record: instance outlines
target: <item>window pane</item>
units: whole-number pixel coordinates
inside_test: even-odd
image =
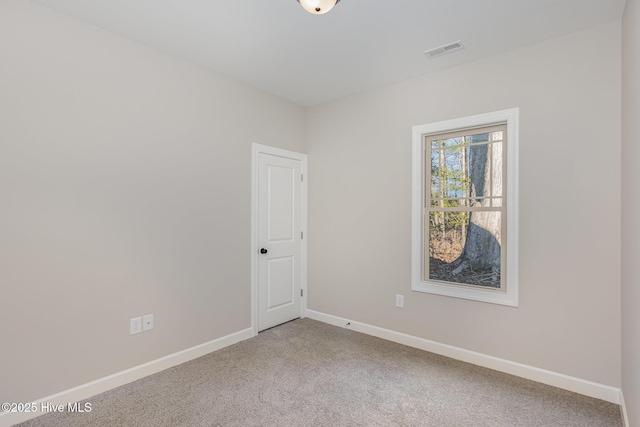
[[[447,263],[451,263],[460,257],[466,237],[466,232],[469,220],[469,212],[429,212],[429,257]]]
[[[491,144],[491,170],[492,192],[492,197],[501,197],[503,194],[503,145],[501,142]]]
[[[440,148],[447,148],[459,145],[464,143],[464,139],[461,135],[457,137],[440,139],[436,140],[432,140],[431,143],[432,151]]]
[[[434,202],[434,199],[438,197],[441,192],[443,188],[441,181],[441,171],[439,159],[440,150],[432,150],[431,155],[431,162],[430,167],[431,171],[430,182],[430,192],[431,206],[439,206],[437,202]]]
[[[490,134],[488,133],[482,133],[480,134],[473,134],[465,136],[466,143],[474,143],[489,142],[489,138]]]
[[[501,232],[502,228],[501,219],[501,212],[481,211],[468,212],[429,212],[429,231],[428,235],[429,263],[428,279],[452,283],[472,285],[495,288],[501,288]]]
[[[431,201],[430,205],[436,207],[468,206],[467,200],[470,193],[470,181],[468,175],[468,167],[469,147],[463,145],[455,147],[431,150],[431,191],[430,195]]]
[[[497,207],[502,203],[492,204],[490,197],[503,197],[503,141],[504,131],[495,131],[441,139],[431,140],[430,157],[430,201],[428,205],[432,207],[452,207],[463,206],[486,207]]]

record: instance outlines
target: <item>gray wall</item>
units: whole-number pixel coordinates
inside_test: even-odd
[[[640,215],[640,112],[640,59],[640,2],[636,0],[627,0],[623,23],[623,33],[622,42],[623,46],[622,117],[622,192],[623,196],[622,201],[622,387],[631,427],[640,425],[640,226],[638,222]]]
[[[0,1],[0,288],[0,323],[3,327],[0,372],[0,401],[28,402],[250,327],[250,262],[251,142],[256,142],[304,152],[304,111],[299,107],[128,40],[23,0]],[[129,336],[129,318],[153,312],[156,328],[140,335]]]
[[[620,89],[621,79],[620,22],[616,22],[312,108],[307,113],[310,206],[309,213],[309,308],[318,311],[616,387],[620,387]],[[411,203],[411,126],[520,106],[520,308],[513,308],[410,291]],[[405,294],[405,309],[395,308],[395,293]]]

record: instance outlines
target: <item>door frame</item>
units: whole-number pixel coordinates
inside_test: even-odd
[[[301,289],[303,293],[300,302],[300,317],[306,317],[307,305],[307,242],[308,238],[307,231],[307,155],[287,150],[256,143],[252,143],[252,183],[251,190],[252,196],[251,215],[251,325],[254,336],[258,334],[258,316],[259,308],[258,304],[259,266],[259,259],[258,252],[260,248],[258,232],[259,217],[258,206],[259,173],[258,168],[258,158],[261,153],[300,161],[303,175],[302,188],[302,199],[301,218],[303,235],[300,261],[301,271]]]

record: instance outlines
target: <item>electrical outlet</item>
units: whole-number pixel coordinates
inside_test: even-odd
[[[397,294],[396,297],[396,306],[400,308],[404,308],[404,296],[400,294]]]
[[[130,335],[138,334],[142,332],[142,317],[136,317],[138,318],[134,318],[130,319]]]
[[[149,315],[144,315],[142,318],[142,329],[143,331],[147,331],[153,329],[153,314],[147,314]]]

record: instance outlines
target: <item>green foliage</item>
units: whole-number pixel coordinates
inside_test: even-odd
[[[465,151],[467,147],[463,145],[441,150],[433,150],[431,156],[431,202],[433,207],[447,208],[463,206],[467,203],[471,181],[467,173],[464,159],[468,157]],[[440,234],[462,229],[469,221],[469,212],[433,212],[430,216],[430,229],[433,233]],[[442,141],[440,147],[444,147],[446,142]]]

